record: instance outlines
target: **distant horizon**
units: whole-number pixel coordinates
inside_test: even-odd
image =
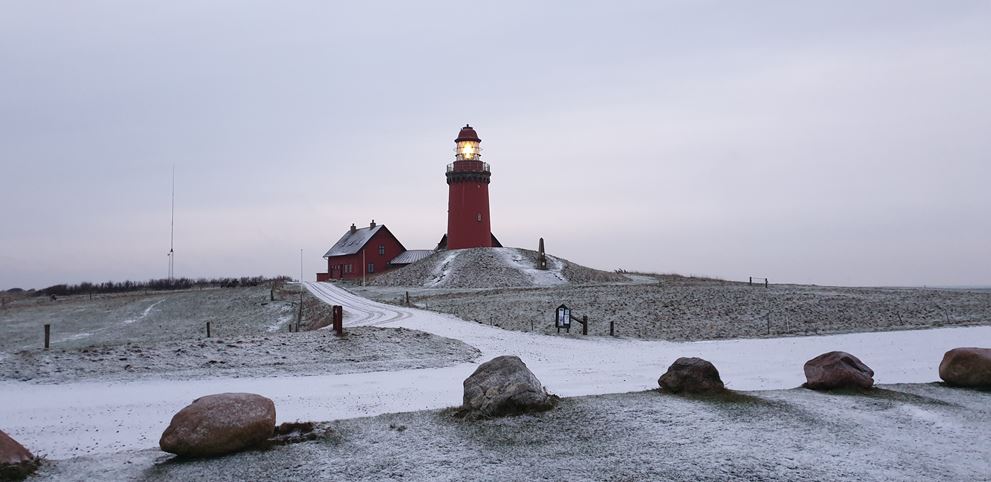
[[[922,289],[948,289],[971,290],[991,290],[991,284],[983,285],[854,285],[843,285],[791,282],[787,281],[771,281],[770,285],[795,285],[852,288],[893,288]],[[5,288],[0,288],[0,292],[8,292],[13,289],[21,289],[25,291],[39,291],[53,286],[64,285],[77,285],[84,283],[124,282],[129,281],[136,282],[159,281],[169,279],[165,277],[159,278],[152,278],[143,279],[124,279],[86,280],[67,282],[58,282],[41,286],[26,287],[22,286],[12,286]],[[624,270],[632,274],[641,274],[663,276],[669,275],[696,278],[709,278],[727,282],[746,283],[749,277],[742,279],[732,279],[701,274],[665,273],[646,272],[638,270]],[[284,276],[288,277],[294,282],[298,282],[298,274],[276,274],[232,275],[200,276],[194,277],[178,276],[174,279],[186,279],[191,280],[204,279],[258,277],[275,277]],[[316,281],[313,279],[306,279],[303,281]],[[606,271],[616,271],[614,270],[602,270]]]
[[[447,189],[444,167],[454,160],[454,137],[469,122],[481,137],[482,161],[491,164],[491,230],[504,245],[534,249],[542,236],[550,253],[596,269],[694,273],[728,279],[762,276],[793,283],[835,286],[991,286],[991,161],[990,3],[982,0],[797,3],[764,1],[718,5],[670,0],[650,1],[471,4],[453,2],[332,5],[312,0],[275,4],[246,4],[229,0],[145,5],[109,0],[95,3],[10,3],[0,21],[0,195],[5,211],[0,236],[0,286],[41,288],[65,282],[159,278],[169,273],[171,168],[175,166],[175,271],[193,278],[299,272],[301,248],[306,279],[327,269],[321,256],[351,224],[385,223],[407,249],[433,248],[446,229]],[[470,35],[451,34],[454,25],[470,25]]]

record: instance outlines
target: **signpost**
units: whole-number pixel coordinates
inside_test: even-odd
[[[561,328],[565,328],[567,333],[570,333],[571,322],[576,321],[582,325],[582,335],[588,335],[588,320],[587,315],[583,315],[580,319],[573,316],[570,308],[563,304],[555,310],[555,325],[559,334]]]
[[[562,304],[556,309],[555,322],[556,327],[559,334],[561,328],[565,328],[566,332],[570,333],[571,317],[571,310],[566,305]]]

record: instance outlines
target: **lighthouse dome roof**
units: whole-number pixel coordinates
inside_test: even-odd
[[[467,125],[461,129],[455,142],[468,141],[473,141],[480,142],[480,138],[478,136],[476,132],[470,125]]]

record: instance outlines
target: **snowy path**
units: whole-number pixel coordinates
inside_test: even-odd
[[[924,382],[938,380],[937,367],[944,352],[954,346],[991,346],[991,326],[828,336],[677,343],[623,339],[544,336],[499,329],[432,312],[377,303],[324,283],[310,283],[307,288],[325,301],[345,306],[348,324],[405,327],[465,341],[483,352],[477,363],[502,354],[518,354],[552,392],[564,396],[622,392],[655,388],[658,375],[678,356],[701,356],[716,364],[729,388],[747,390],[790,388],[803,383],[802,364],[811,357],[830,350],[844,350],[855,354],[875,370],[877,383]],[[182,381],[150,380],[121,383],[80,383],[44,385],[16,382],[0,382],[0,427],[39,454],[55,458],[154,447],[173,414],[194,399],[205,394],[235,391],[260,393],[275,400],[279,422],[297,420],[328,420],[452,406],[461,403],[462,381],[478,366],[474,362],[443,368],[321,376],[221,379]]]

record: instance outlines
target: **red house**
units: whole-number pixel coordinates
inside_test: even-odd
[[[361,278],[365,273],[370,274],[382,272],[390,268],[390,261],[406,251],[405,247],[398,240],[384,225],[377,225],[373,220],[367,228],[357,228],[353,223],[349,230],[324,256],[327,260],[327,273],[317,273],[317,281],[327,281],[333,279],[350,279]]]

